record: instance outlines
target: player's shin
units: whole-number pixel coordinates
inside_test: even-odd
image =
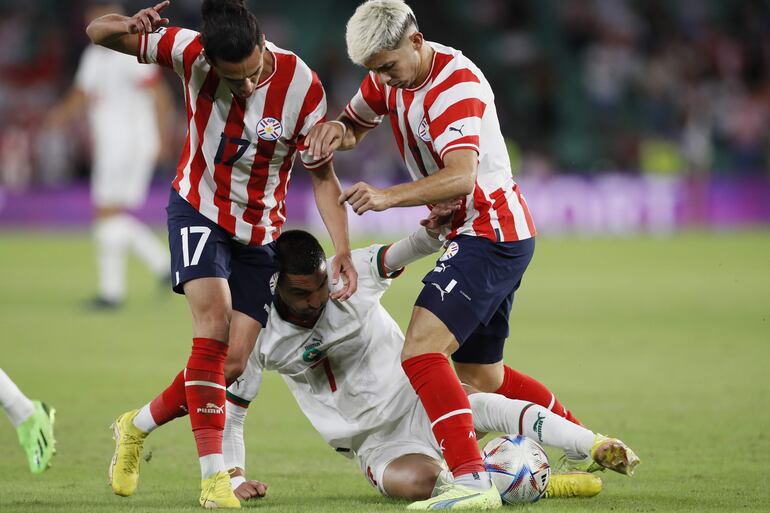
[[[521,434],[546,445],[562,449],[571,459],[579,459],[587,457],[595,440],[595,433],[560,416],[539,405],[529,402],[509,399],[497,394],[477,393],[469,395],[469,400],[473,413],[474,426],[478,431],[489,432],[500,432],[508,434]]]
[[[515,399],[532,402],[538,404],[576,424],[582,425],[578,419],[560,403],[556,397],[546,386],[535,379],[511,368],[506,365],[504,368],[504,376],[502,385],[495,393],[499,394],[511,399]]]
[[[469,402],[446,357],[439,353],[429,353],[407,359],[402,364],[405,372],[422,403],[430,420],[433,433],[441,448],[445,459],[458,484],[483,489],[490,487],[490,481],[479,452]]]
[[[165,390],[149,403],[142,407],[134,418],[133,423],[137,428],[146,433],[150,433],[158,427],[167,423],[176,418],[184,416],[188,413],[186,397],[184,370],[179,372],[171,384]]]
[[[227,344],[212,339],[195,338],[191,355],[186,368],[185,377],[186,398],[201,465],[202,478],[205,479],[218,472],[226,471],[222,451],[222,439],[225,422],[225,396],[224,363],[227,352]]]

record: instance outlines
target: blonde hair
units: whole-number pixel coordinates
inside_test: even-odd
[[[357,8],[354,14],[348,21],[346,31],[346,41],[349,58],[356,64],[362,65],[375,54],[384,50],[392,50],[396,48],[409,28],[413,26],[417,29],[417,23],[412,9],[402,0],[368,0]]]

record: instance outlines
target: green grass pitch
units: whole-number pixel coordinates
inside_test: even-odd
[[[633,478],[603,473],[604,490],[597,498],[581,500],[545,500],[518,510],[548,512],[701,512],[770,511],[770,231],[725,234],[691,233],[670,238],[541,240],[514,307],[505,361],[545,382],[589,428],[624,438],[644,461]],[[199,470],[187,419],[177,421],[155,433],[146,444],[152,460],[143,464],[139,490],[131,499],[118,498],[108,490],[106,470],[114,447],[108,427],[117,414],[152,399],[185,363],[190,343],[190,321],[184,300],[161,289],[135,262],[130,267],[130,296],[125,309],[116,313],[85,313],[79,304],[93,292],[92,249],[86,234],[0,234],[0,365],[30,397],[44,399],[57,408],[58,454],[51,469],[40,477],[29,474],[10,423],[0,419],[0,512],[198,511]],[[270,484],[269,498],[244,506],[266,512],[327,512],[402,511],[406,503],[381,498],[360,474],[356,464],[334,453],[311,428],[277,376],[268,375],[247,421],[248,474]],[[424,259],[398,278],[383,301],[404,328],[421,278],[432,262]]]

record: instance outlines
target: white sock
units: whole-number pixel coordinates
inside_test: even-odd
[[[595,435],[592,431],[571,422],[539,405],[523,401],[509,399],[501,395],[489,393],[477,393],[469,396],[475,428],[483,433],[500,432],[508,434],[521,434],[541,443],[562,449],[570,459],[581,459],[589,456]],[[522,432],[518,431],[521,425]]]
[[[140,430],[148,434],[155,430],[158,426],[154,420],[152,416],[150,407],[150,403],[148,403],[141,408],[136,416],[134,417],[133,422],[134,426]]]
[[[130,248],[137,256],[150,270],[156,277],[160,278],[169,274],[170,264],[170,258],[164,245],[162,245],[151,229],[132,216],[126,215],[122,215],[129,237],[128,242]]]
[[[466,474],[454,478],[454,483],[476,489],[483,490],[489,489],[492,485],[491,479],[488,472],[484,471],[484,472]]]
[[[17,427],[34,413],[35,409],[34,405],[21,391],[2,369],[0,369],[0,403],[9,416],[14,427]]]
[[[119,302],[125,298],[126,253],[128,249],[130,233],[130,228],[125,215],[117,215],[95,221],[93,233],[96,245],[96,252],[98,283],[98,293],[101,298],[112,301]]]
[[[245,420],[248,409],[228,401],[226,409],[226,421],[223,436],[223,454],[226,468],[229,469],[237,467],[245,470],[245,459],[244,428]]]
[[[227,467],[225,466],[223,454],[219,453],[220,454],[210,454],[199,458],[201,470],[202,479],[208,478],[214,474],[220,472],[227,472]]]

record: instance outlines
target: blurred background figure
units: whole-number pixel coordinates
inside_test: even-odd
[[[728,227],[770,224],[770,40],[765,29],[770,23],[770,2],[751,0],[473,0],[422,0],[411,3],[416,15],[428,20],[423,29],[428,40],[449,42],[479,64],[497,94],[496,103],[516,179],[525,190],[539,232],[545,235],[667,233],[694,227]],[[78,186],[90,173],[89,143],[82,126],[76,122],[63,131],[42,123],[52,104],[67,88],[86,42],[83,21],[90,0],[68,2],[7,0],[0,2],[0,227],[83,227],[91,215],[79,206]],[[297,51],[317,71],[326,88],[330,112],[341,111],[363,76],[344,55],[344,21],[360,0],[293,0],[285,2],[248,2],[261,18],[268,38]],[[408,175],[384,130],[363,140],[359,153],[335,155],[335,169],[343,184],[362,180],[377,186],[393,185]],[[91,99],[96,89],[114,109],[103,90],[116,81],[127,98],[121,103],[133,112],[101,135],[117,139],[111,158],[117,161],[122,132],[142,116],[127,93],[131,80],[120,80],[103,66],[98,78],[87,86],[76,83]],[[287,200],[293,226],[320,228],[307,178],[300,174],[294,178]],[[350,220],[352,234],[407,232],[422,215],[396,211],[389,216],[365,216]],[[154,225],[162,225],[171,167],[161,163],[158,180],[139,216]],[[198,27],[200,0],[173,0],[168,15],[185,26]],[[160,146],[168,165],[178,157],[185,121],[180,119],[159,140],[175,139]],[[183,96],[173,93],[173,101],[160,103],[180,114],[185,111]],[[94,134],[94,175],[99,168],[100,134]],[[124,0],[125,10],[135,12],[147,2]],[[143,151],[137,137],[136,163]],[[315,12],[314,16],[291,16],[297,12]]]
[[[31,473],[43,473],[50,465],[51,459],[55,453],[55,440],[53,434],[53,427],[55,410],[40,401],[28,399],[2,369],[0,369],[0,405],[8,415],[13,425],[16,429],[19,441],[27,457]]]
[[[159,280],[165,281],[169,275],[169,261],[166,249],[148,227],[131,214],[130,210],[144,205],[154,169],[168,130],[169,111],[173,101],[168,88],[156,67],[142,66],[133,58],[90,44],[82,54],[73,85],[46,118],[46,127],[55,140],[57,129],[61,135],[68,124],[87,112],[92,151],[91,178],[91,196],[94,208],[93,236],[95,241],[98,282],[98,294],[88,305],[94,309],[110,309],[120,306],[126,296],[126,255],[133,252]],[[120,4],[110,0],[95,1],[86,9],[84,19],[89,21],[109,13],[124,12]]]

